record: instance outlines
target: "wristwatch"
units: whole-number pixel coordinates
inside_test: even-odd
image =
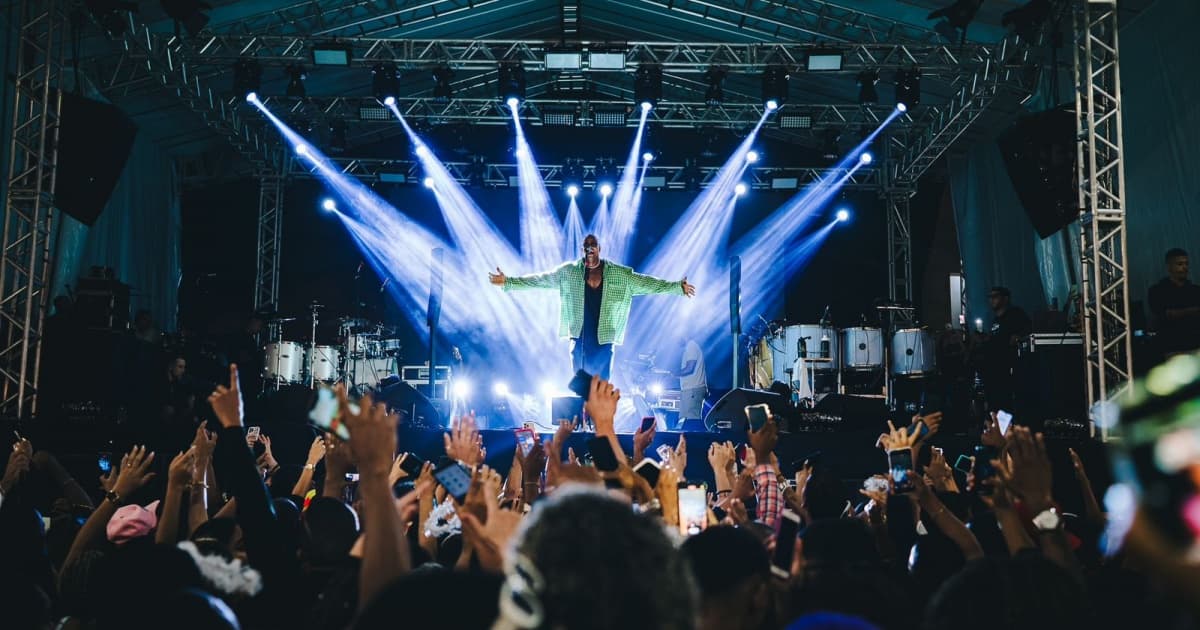
[[[112,491],[106,491],[104,494],[105,499],[106,499],[116,507],[120,508],[123,504],[123,500],[116,492]]]
[[[1040,531],[1052,531],[1060,529],[1063,523],[1062,518],[1055,508],[1051,507],[1036,515],[1032,520],[1033,525]]]

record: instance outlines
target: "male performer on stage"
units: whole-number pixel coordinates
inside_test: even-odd
[[[582,369],[610,381],[613,346],[622,344],[633,296],[651,294],[673,294],[693,296],[696,289],[685,280],[670,281],[636,273],[630,268],[600,258],[600,248],[597,237],[589,234],[583,239],[583,259],[566,263],[549,272],[521,277],[508,277],[498,268],[489,278],[492,284],[503,287],[505,291],[528,289],[557,289],[560,297],[560,336],[572,339],[571,355],[574,369]]]

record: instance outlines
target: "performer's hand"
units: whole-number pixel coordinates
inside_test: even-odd
[[[489,280],[493,285],[502,286],[505,284],[506,278],[505,274],[497,266],[495,275],[489,272]]]
[[[690,298],[695,295],[695,286],[688,283],[685,276],[681,282],[682,289],[685,295]]]

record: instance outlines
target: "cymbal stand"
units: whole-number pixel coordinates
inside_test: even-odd
[[[308,385],[311,390],[315,384],[315,374],[313,369],[315,358],[315,339],[318,320],[318,310],[323,306],[314,301],[310,306],[311,335],[309,345],[309,351],[306,358],[306,367],[308,371]]]

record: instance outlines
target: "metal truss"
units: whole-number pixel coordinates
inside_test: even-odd
[[[842,69],[834,72],[853,74],[863,70],[918,66],[924,74],[954,77],[979,64],[995,64],[1001,57],[995,45],[967,43],[963,46],[936,44],[857,43],[819,47],[809,44],[781,43],[749,43],[626,42],[618,45],[609,43],[582,43],[571,48],[572,52],[624,52],[627,71],[646,63],[660,65],[665,73],[703,73],[712,65],[723,66],[731,72],[760,73],[769,65],[780,64],[795,68],[805,65],[809,54],[815,51],[843,53]],[[499,61],[521,61],[527,71],[544,71],[546,52],[561,52],[562,48],[553,43],[525,40],[416,40],[357,37],[337,39],[337,43],[351,45],[351,65],[368,65],[380,62],[392,62],[404,68],[447,65],[456,70],[494,70]],[[308,35],[299,36],[206,34],[190,45],[190,59],[196,63],[230,63],[242,57],[252,57],[262,65],[286,66],[299,63],[311,63],[313,47],[328,41]],[[578,72],[614,72],[583,67]]]
[[[122,61],[140,63],[156,85],[175,95],[202,118],[205,123],[223,137],[258,169],[280,170],[279,162],[282,154],[277,145],[265,139],[254,125],[249,125],[239,108],[226,103],[222,95],[215,93],[192,69],[187,59],[187,47],[183,39],[154,32],[147,26],[137,22],[133,13],[129,13],[121,41],[123,48]],[[116,89],[115,83],[110,81],[106,89]],[[118,71],[111,74],[114,80],[123,73]]]
[[[974,123],[992,102],[1002,86],[1009,86],[1029,94],[1033,86],[1018,85],[1030,54],[1028,43],[1021,40],[1014,34],[1010,34],[992,51],[994,55],[976,64],[972,73],[959,82],[959,87],[946,103],[933,105],[921,104],[909,134],[896,134],[891,137],[901,150],[893,164],[892,178],[897,181],[915,181],[944,154],[947,149]]]
[[[719,0],[639,0],[644,4],[681,13],[699,21],[751,32],[777,39],[824,42],[900,42],[914,44],[933,44],[941,41],[940,35],[933,31],[820,0],[753,0],[749,1]]]
[[[1075,72],[1078,151],[1079,202],[1083,212],[1081,222],[1081,252],[1084,343],[1087,368],[1087,398],[1090,409],[1095,403],[1116,399],[1129,387],[1132,374],[1132,362],[1127,271],[1125,193],[1118,41],[1117,4],[1114,0],[1076,0],[1074,16],[1075,24],[1074,68]],[[1102,439],[1108,438],[1108,423],[1101,423]]]
[[[327,160],[344,174],[369,183],[390,182],[419,182],[425,174],[419,162],[410,160],[340,158],[326,156]],[[803,187],[831,176],[843,176],[849,169],[801,168],[779,168],[764,167],[747,169],[745,181],[750,188],[789,190]],[[519,181],[517,165],[467,162],[444,162],[445,167],[459,184],[487,187],[515,187]],[[654,164],[646,171],[647,182],[653,182],[653,177],[663,177],[663,189],[686,190],[691,182],[694,189],[705,188],[713,181],[720,169],[712,166],[673,166]],[[876,190],[881,186],[879,169],[859,168],[844,184],[845,188],[860,190]],[[548,187],[563,187],[563,165],[538,164],[538,170]],[[294,159],[289,161],[288,176],[305,177],[319,177],[307,161]],[[579,177],[585,187],[595,187],[597,164],[581,165]],[[622,167],[615,165],[607,180],[613,183],[619,180]]]
[[[444,20],[453,15],[481,9],[490,5],[498,6],[510,0],[308,0],[303,2],[241,18],[233,22],[210,29],[215,32],[241,34],[266,35],[297,34],[332,37],[377,35],[400,27],[409,27],[436,20]]]
[[[5,416],[23,417],[36,413],[42,334],[50,286],[50,239],[56,171],[64,55],[69,36],[65,0],[24,0],[18,4],[18,40],[13,47],[17,55],[13,77],[14,85],[12,129],[0,268],[0,376],[3,386],[0,410]]]
[[[310,97],[260,96],[260,100],[277,115],[287,119],[337,118],[396,126],[395,117],[373,97]],[[507,105],[493,97],[456,97],[449,99],[426,97],[402,97],[397,99],[397,107],[406,118],[424,118],[436,122],[468,122],[485,125],[512,125],[512,115]],[[766,112],[761,102],[712,105],[693,101],[662,103],[650,112],[649,120],[667,127],[678,126],[686,127],[713,126],[731,127],[754,126]],[[596,97],[567,102],[560,98],[529,97],[521,105],[519,116],[528,123],[539,124],[543,114],[569,112],[575,114],[577,126],[591,126],[597,111],[625,110],[629,126],[637,126],[640,114],[628,100],[597,93]],[[817,105],[789,104],[773,116],[808,116],[808,127],[875,128],[886,118],[892,108],[873,106],[822,104]],[[227,105],[234,106],[239,99],[230,98]]]
[[[912,253],[910,200],[913,194],[912,189],[893,189],[885,192],[884,197],[887,215],[887,224],[889,251],[888,262],[889,283],[888,287],[890,300],[911,302],[913,297],[912,268]]]
[[[260,189],[257,240],[256,279],[254,299],[255,311],[265,308],[275,309],[278,305],[279,273],[284,197],[283,178],[278,174],[271,171],[259,174]]]

